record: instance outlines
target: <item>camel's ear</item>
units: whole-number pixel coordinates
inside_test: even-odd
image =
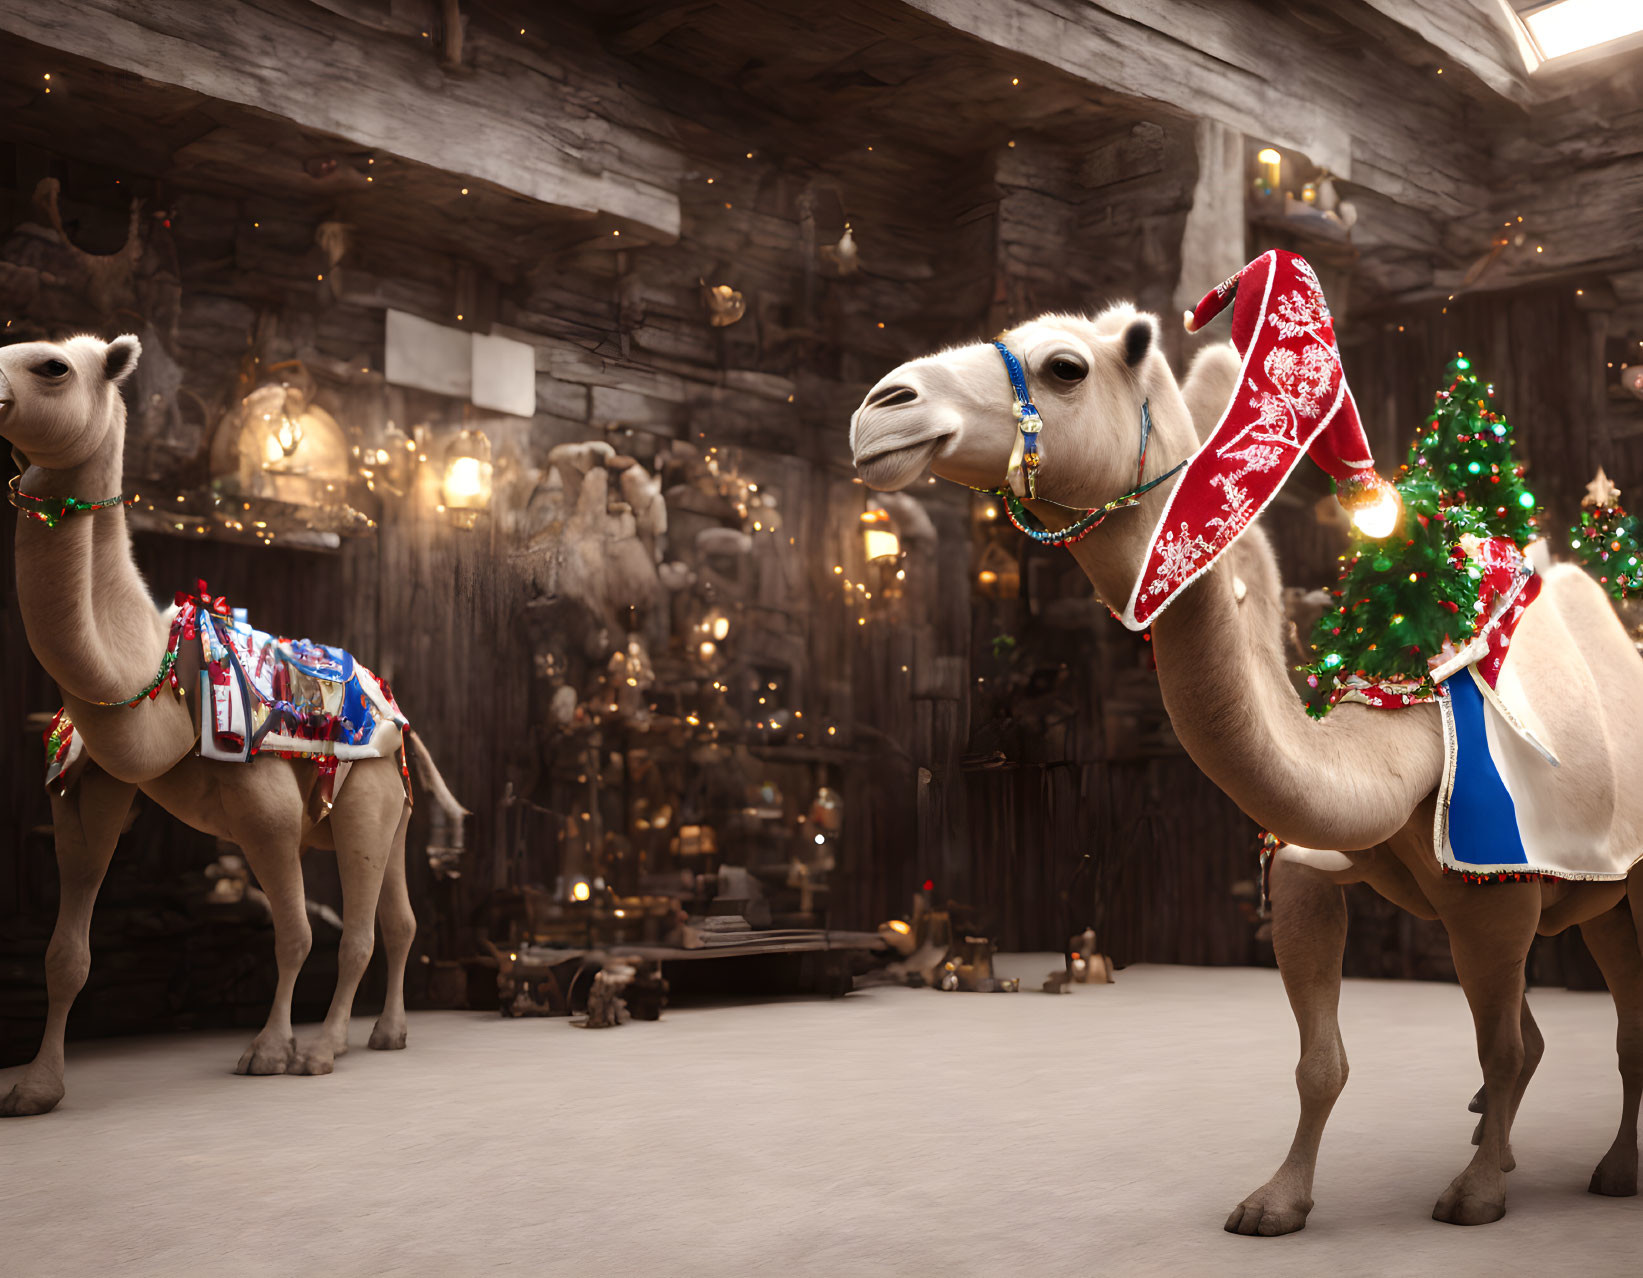
[[[1138,317],[1127,326],[1123,333],[1123,352],[1126,365],[1132,368],[1138,365],[1154,344],[1155,336],[1155,325],[1150,317]]]
[[[119,337],[109,344],[105,356],[105,375],[108,380],[116,384],[123,382],[136,368],[141,352],[140,340],[135,336],[128,334]]]

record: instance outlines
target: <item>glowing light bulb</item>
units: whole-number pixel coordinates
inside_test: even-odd
[[[1384,538],[1394,531],[1402,512],[1401,500],[1392,485],[1382,485],[1373,498],[1352,512],[1352,521],[1365,536],[1374,539]]]
[[[578,881],[573,885],[572,896],[577,901],[587,901],[590,897],[590,887],[586,881]]]

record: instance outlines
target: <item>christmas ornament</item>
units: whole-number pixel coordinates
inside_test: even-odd
[[[1374,470],[1370,450],[1342,371],[1330,313],[1312,267],[1296,254],[1271,249],[1210,292],[1185,317],[1188,332],[1198,331],[1231,302],[1233,343],[1244,358],[1237,391],[1208,440],[1189,460],[1158,521],[1141,573],[1121,618],[1130,629],[1143,629],[1235,541],[1271,501],[1305,451],[1333,477],[1342,507],[1380,536],[1389,534],[1398,522],[1397,496]]]

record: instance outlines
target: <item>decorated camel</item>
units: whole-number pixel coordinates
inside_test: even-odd
[[[120,389],[141,355],[138,339],[77,337],[61,343],[36,342],[0,348],[0,434],[10,441],[21,470],[11,497],[22,513],[16,533],[17,597],[31,647],[62,693],[66,713],[54,728],[52,806],[61,888],[59,916],[47,953],[48,1014],[40,1052],[0,1103],[0,1116],[48,1113],[64,1095],[64,1030],[69,1008],[90,972],[89,927],[94,900],[137,791],[197,829],[239,845],[268,898],[274,923],[278,981],[270,1016],[237,1063],[238,1074],[327,1074],[346,1049],[352,1001],[374,946],[374,920],[381,924],[388,963],[388,994],[368,1045],[383,1051],[406,1046],[403,976],[416,925],[407,891],[403,850],[411,801],[403,772],[408,726],[382,683],[342,652],[296,641],[273,641],[230,618],[222,601],[184,596],[167,612],[156,608],[133,560],[120,491],[126,415]],[[297,1045],[290,1020],[294,983],[312,942],[299,859],[304,846],[336,850],[345,903],[337,988],[325,1022],[310,1041]],[[419,779],[441,807],[457,807],[417,740]],[[283,701],[220,694],[251,688],[263,674],[282,681]]]
[[[1539,577],[1535,606],[1517,609],[1500,689],[1533,718],[1539,744],[1560,763],[1539,815],[1547,830],[1586,830],[1607,859],[1578,879],[1506,874],[1487,884],[1443,869],[1434,819],[1446,790],[1446,708],[1430,700],[1390,710],[1349,702],[1318,722],[1307,716],[1286,672],[1280,583],[1272,549],[1251,521],[1262,503],[1244,486],[1269,454],[1253,449],[1247,429],[1224,448],[1231,425],[1281,436],[1282,414],[1258,409],[1261,368],[1224,347],[1203,351],[1180,386],[1158,348],[1156,320],[1122,304],[1091,318],[1048,314],[987,342],[951,348],[897,367],[871,389],[851,421],[856,470],[873,489],[901,489],[926,472],[1011,499],[1012,519],[1046,543],[1067,545],[1103,600],[1132,628],[1150,627],[1160,687],[1177,736],[1193,759],[1253,819],[1287,843],[1272,871],[1273,945],[1300,1032],[1299,1127],[1278,1171],[1230,1212],[1228,1231],[1275,1236],[1305,1227],[1322,1130],[1349,1073],[1337,1017],[1346,924],[1342,885],[1363,882],[1405,910],[1447,926],[1457,975],[1474,1016],[1485,1089],[1475,1155],[1437,1200],[1434,1217],[1455,1224],[1485,1224],[1504,1215],[1511,1122],[1543,1050],[1525,998],[1525,962],[1532,938],[1579,924],[1615,998],[1623,1095],[1620,1131],[1590,1180],[1593,1193],[1637,1193],[1636,1125],[1643,1088],[1643,958],[1636,925],[1643,907],[1643,727],[1643,666],[1598,585],[1574,566],[1554,566]],[[1316,361],[1323,404],[1340,376],[1321,294],[1316,297],[1330,356]],[[1334,457],[1346,463],[1342,491],[1358,485],[1368,460],[1348,443]],[[1219,427],[1204,426],[1209,405],[1228,407]],[[1226,301],[1237,277],[1208,299],[1210,313]],[[1290,432],[1286,467],[1307,443]],[[1235,315],[1234,338],[1242,351],[1251,335]],[[1213,487],[1226,502],[1191,504]],[[1233,458],[1241,468],[1193,475]]]

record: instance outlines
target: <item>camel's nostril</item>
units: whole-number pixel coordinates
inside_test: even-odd
[[[894,385],[883,388],[868,398],[867,407],[878,408],[905,405],[917,399],[917,393],[913,388],[902,385]]]

